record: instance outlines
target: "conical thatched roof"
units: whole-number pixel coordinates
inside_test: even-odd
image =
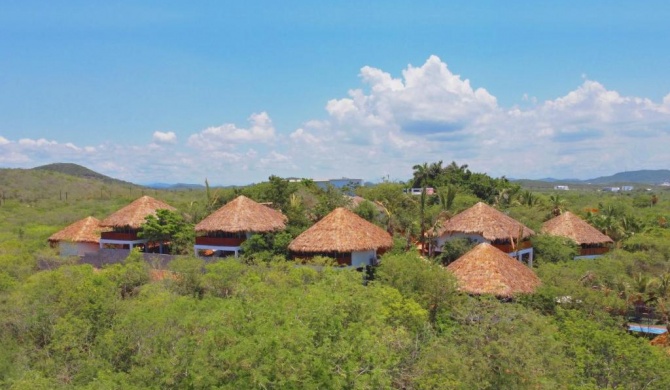
[[[52,235],[48,238],[48,241],[55,242],[63,241],[72,242],[80,242],[99,243],[100,236],[100,232],[104,230],[100,225],[100,220],[90,216],[78,221],[77,221]]]
[[[542,232],[550,235],[566,237],[571,239],[579,245],[583,245],[613,243],[612,239],[598,230],[576,215],[570,212],[566,212],[545,222],[542,227]]]
[[[122,208],[101,221],[101,226],[106,227],[123,227],[127,226],[134,229],[138,229],[141,225],[145,223],[145,218],[150,215],[156,215],[156,211],[160,209],[165,209],[173,211],[177,209],[164,202],[160,201],[148,196],[143,196]]]
[[[458,281],[459,289],[471,294],[490,294],[502,297],[510,297],[519,293],[531,293],[539,286],[540,280],[530,268],[488,243],[481,243],[454,262],[448,265],[447,269],[455,275]]]
[[[285,225],[287,218],[282,213],[271,208],[258,203],[242,195],[236,198],[208,216],[195,226],[196,232],[209,232],[220,231],[232,233],[247,232],[256,232],[260,233],[276,231],[285,229]]]
[[[344,208],[337,208],[307,230],[294,239],[289,246],[290,251],[302,253],[323,253],[332,252],[347,253],[357,251],[364,251],[390,248],[393,244],[391,236],[383,229],[369,222],[350,211]]]
[[[438,236],[457,233],[468,234],[477,234],[482,236],[487,240],[491,241],[498,240],[508,240],[517,239],[521,230],[523,239],[535,234],[535,232],[519,222],[492,207],[480,202],[443,223],[442,228],[438,230]]]

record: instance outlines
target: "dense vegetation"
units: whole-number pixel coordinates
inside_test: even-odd
[[[442,162],[415,166],[415,176],[407,183],[386,182],[352,190],[367,200],[355,205],[337,189],[321,190],[308,180],[295,184],[274,176],[264,183],[237,189],[159,191],[68,176],[57,172],[1,170],[0,189],[5,195],[0,214],[0,387],[15,389],[104,388],[396,388],[525,389],[577,388],[670,389],[670,360],[665,350],[625,331],[629,311],[636,302],[653,309],[662,324],[670,317],[670,199],[662,190],[609,194],[591,190],[532,192],[503,178],[495,179],[453,163],[443,168]],[[440,265],[444,258],[426,261],[413,250],[422,233],[482,199],[538,231],[543,221],[565,210],[573,211],[616,239],[615,250],[598,260],[573,260],[575,246],[555,238],[537,235],[535,270],[543,282],[537,293],[504,302],[492,297],[474,297],[458,293],[454,278]],[[183,234],[172,250],[187,254],[172,262],[167,271],[155,270],[134,253],[125,262],[99,270],[58,257],[45,238],[66,225],[88,215],[102,218],[144,193],[157,197],[178,208],[178,214],[164,213],[147,223],[145,235]],[[393,233],[398,244],[384,256],[371,281],[364,284],[362,273],[325,266],[304,267],[287,260],[286,246],[291,239],[337,206],[347,206]],[[290,218],[288,232],[257,237],[245,243],[245,257],[206,263],[189,255],[189,227],[240,193],[276,205]],[[437,188],[434,196],[410,196],[401,191],[411,185]],[[449,257],[468,249],[465,242],[452,247]]]

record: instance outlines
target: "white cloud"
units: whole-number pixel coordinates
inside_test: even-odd
[[[58,143],[55,141],[50,141],[43,138],[38,139],[36,140],[27,138],[23,138],[18,141],[18,144],[24,147],[29,148],[40,148],[48,146],[58,146]]]
[[[503,108],[498,106],[497,99],[484,88],[473,88],[468,80],[452,73],[438,57],[432,56],[421,67],[408,66],[402,73],[402,78],[395,78],[385,71],[367,66],[361,69],[361,80],[368,87],[350,90],[347,97],[331,100],[326,104],[327,120],[309,121],[289,135],[294,161],[308,161],[324,170],[336,163],[336,169],[359,170],[374,178],[380,173],[401,171],[405,177],[410,174],[411,166],[419,162],[443,160],[467,163],[473,168],[494,174],[515,177],[578,176],[608,174],[634,167],[657,168],[670,166],[670,157],[660,158],[664,165],[659,166],[659,156],[669,156],[663,150],[664,140],[670,132],[670,94],[659,104],[645,98],[623,96],[597,82],[585,78],[577,88],[558,98],[539,103],[527,92],[522,100],[532,103],[529,108]],[[304,148],[311,145],[319,145],[323,147]]]
[[[157,144],[175,144],[177,140],[177,137],[175,133],[171,131],[167,132],[155,131],[153,134],[153,142]]]
[[[272,151],[264,157],[259,160],[258,166],[264,169],[271,168],[275,168],[279,165],[290,164],[291,160],[290,156],[279,153],[275,151]]]
[[[536,178],[549,176],[588,178],[624,170],[668,168],[670,157],[666,150],[670,142],[670,93],[659,103],[643,97],[626,96],[597,82],[586,78],[573,90],[553,99],[539,103],[529,90],[520,100],[526,104],[500,107],[496,98],[485,89],[473,87],[469,80],[453,73],[438,57],[432,56],[421,66],[409,66],[396,78],[386,71],[368,66],[362,68],[360,74],[361,85],[352,87],[345,96],[336,97],[325,102],[324,117],[308,118],[298,129],[276,129],[266,111],[251,115],[247,127],[240,127],[231,123],[205,129],[191,135],[185,145],[179,145],[173,132],[154,131],[150,145],[124,144],[84,145],[41,138],[12,140],[0,136],[0,163],[17,167],[29,167],[52,162],[76,162],[114,177],[137,182],[165,181],[172,182],[203,182],[206,177],[214,184],[242,184],[264,180],[271,174],[303,177],[356,177],[374,179],[388,174],[393,178],[406,179],[411,176],[411,167],[418,163],[442,160],[468,164],[471,169],[499,176]],[[166,144],[172,144],[170,153],[160,152]]]
[[[320,139],[306,131],[302,128],[299,128],[289,135],[290,139],[297,142],[303,142],[306,144],[313,146],[317,146],[321,143]]]
[[[269,143],[276,139],[275,129],[269,116],[265,111],[258,114],[252,114],[249,119],[250,124],[249,128],[239,128],[233,124],[226,124],[216,127],[210,127],[196,134],[191,135],[188,140],[188,145],[195,148],[203,150],[214,150],[223,148],[230,149],[236,144],[247,143]]]

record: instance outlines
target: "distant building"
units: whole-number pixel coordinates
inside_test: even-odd
[[[556,185],[555,187],[554,185],[554,190],[563,190],[565,191],[569,190],[569,186],[565,185]]]
[[[423,189],[421,188],[408,188],[410,189],[405,189],[404,192],[413,195],[421,195]],[[426,195],[434,195],[435,191],[433,187],[427,187],[426,190]]]
[[[620,192],[621,190],[621,188],[619,187],[605,187],[601,189],[604,192]]]
[[[621,189],[623,191],[631,191],[635,188],[632,186],[622,186]]]

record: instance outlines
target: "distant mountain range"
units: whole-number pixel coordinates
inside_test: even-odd
[[[146,183],[148,184],[143,184],[143,186],[154,189],[204,189],[205,187],[204,185],[198,184],[178,183],[174,184],[164,183]]]
[[[551,182],[591,184],[616,184],[620,183],[643,184],[657,185],[666,182],[670,182],[670,170],[664,169],[660,170],[642,170],[622,172],[609,176],[603,176],[587,180],[571,179],[560,179],[550,178],[538,179],[537,181]]]
[[[614,174],[610,176],[603,176],[587,180],[546,178],[534,180],[516,179],[513,181],[528,181],[552,183],[567,183],[600,185],[613,184],[640,184],[657,185],[666,182],[670,182],[670,170],[666,169],[658,170],[641,170],[622,172]],[[130,185],[134,184],[103,175],[80,165],[71,163],[54,163],[33,168],[33,170],[52,171],[78,177],[99,180],[110,183]],[[155,189],[202,189],[206,187],[202,184],[174,183],[157,182],[153,183],[143,184],[144,187]]]

